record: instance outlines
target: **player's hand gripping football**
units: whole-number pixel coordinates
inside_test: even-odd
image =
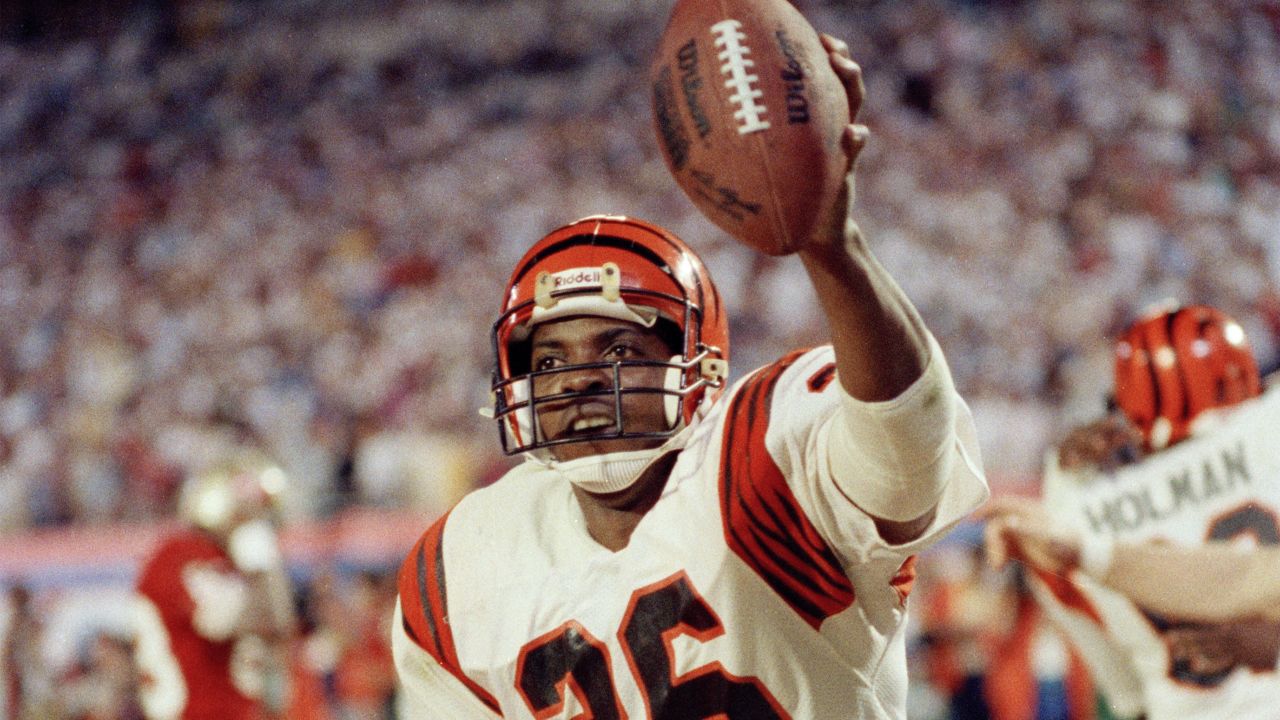
[[[861,67],[851,57],[847,43],[824,32],[820,37],[832,68],[844,87],[848,101],[849,123],[845,128],[841,140],[841,149],[845,156],[846,166],[845,179],[824,209],[822,218],[816,225],[813,233],[801,250],[817,251],[840,248],[850,236],[859,236],[851,212],[855,196],[855,167],[859,156],[866,145],[870,129],[857,121],[866,93]]]

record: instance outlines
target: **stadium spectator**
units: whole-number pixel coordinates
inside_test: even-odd
[[[98,632],[92,636],[74,666],[58,680],[52,717],[62,720],[145,720],[139,702],[139,683],[133,659],[132,641],[106,632]]]
[[[768,348],[816,343],[820,329],[773,311],[761,298],[799,288],[788,264],[754,257],[707,228],[667,177],[650,136],[644,69],[667,10],[663,3],[433,0],[428,4],[324,0],[295,4],[210,0],[181,3],[0,3],[0,24],[19,6],[72,15],[76,22],[9,25],[0,34],[0,491],[0,532],[70,523],[155,520],[173,516],[182,477],[200,461],[193,449],[230,415],[254,425],[291,474],[313,484],[284,510],[291,517],[325,515],[352,503],[405,498],[428,517],[507,466],[491,447],[492,427],[472,415],[488,377],[485,304],[460,302],[460,289],[492,287],[524,248],[511,245],[554,223],[546,208],[582,215],[604,206],[661,219],[702,253],[732,308],[735,359],[745,368],[771,361]],[[1043,448],[1096,411],[1096,389],[1108,383],[1110,351],[1097,328],[1114,328],[1151,299],[1177,294],[1233,309],[1263,360],[1274,358],[1280,331],[1280,183],[1277,179],[1276,13],[1267,3],[910,0],[875,3],[797,2],[818,27],[848,37],[872,79],[865,114],[878,142],[864,156],[860,214],[880,257],[927,316],[971,405],[996,491],[1036,476]],[[408,448],[411,461],[364,478],[352,457],[379,459],[389,437]],[[456,484],[444,490],[420,473],[424,457],[485,459],[450,472]],[[815,315],[811,297],[797,296],[794,315]]]
[[[31,591],[25,585],[17,584],[7,590],[9,616],[0,650],[0,668],[3,672],[3,693],[5,717],[17,720],[34,720],[50,713],[54,705],[54,679],[43,658],[45,623],[34,601]]]

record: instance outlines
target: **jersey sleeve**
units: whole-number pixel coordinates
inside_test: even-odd
[[[408,634],[400,599],[395,608],[392,626],[392,650],[400,688],[397,716],[403,720],[438,718],[442,720],[492,720],[503,716],[475,695],[467,686]]]
[[[931,405],[907,398],[926,409],[909,411],[947,425],[934,431],[939,449],[937,456],[918,461],[886,447],[896,433],[912,431],[903,427],[903,417],[893,414],[901,400],[864,408],[849,421],[846,406],[854,401],[839,383],[833,350],[827,345],[788,356],[748,377],[730,400],[729,436],[725,439],[726,465],[732,456],[754,456],[754,467],[743,467],[748,461],[738,460],[738,475],[749,475],[750,494],[782,477],[796,510],[804,515],[812,529],[849,565],[880,559],[899,562],[930,544],[988,498],[971,413],[950,385],[949,375],[937,344],[931,340],[933,372],[947,374],[944,397],[925,398]],[[939,496],[923,509],[936,508],[935,520],[918,539],[903,545],[890,547],[879,535],[871,513],[859,501],[859,493],[866,487],[913,483],[912,475],[944,466]],[[837,426],[848,421],[858,425],[852,436]],[[903,396],[919,391],[915,384]]]
[[[968,412],[958,398],[957,427],[948,432],[951,451],[963,456],[951,465],[957,476],[944,486],[934,522],[919,539],[893,547],[880,537],[873,518],[851,500],[835,479],[829,453],[831,427],[847,394],[839,384],[832,348],[826,346],[791,354],[741,380],[725,402],[718,488],[727,545],[807,622],[815,628],[853,603],[855,597],[890,597],[896,607],[906,601],[915,577],[913,556],[987,498],[986,484],[977,465],[976,442]]]
[[[496,699],[466,674],[459,661],[449,617],[444,557],[444,532],[448,516],[447,512],[427,530],[403,562],[398,577],[398,599],[392,639],[395,662],[406,703],[426,714],[410,714],[406,717],[477,718],[502,717]],[[455,706],[462,709],[455,712],[442,712]]]
[[[1029,580],[1030,591],[1049,622],[1076,651],[1113,715],[1120,718],[1135,718],[1141,716],[1144,708],[1141,679],[1129,657],[1128,649],[1116,643],[1108,632],[1101,611],[1089,596],[1073,581],[1034,570]]]
[[[148,600],[161,610],[164,616],[176,620],[189,622],[195,608],[194,600],[188,593],[185,584],[182,580],[183,569],[191,558],[182,544],[169,540],[150,557],[140,572],[136,587],[137,593]]]
[[[244,579],[211,544],[193,541],[190,537],[179,537],[166,543],[150,560],[141,572],[137,587],[138,593],[152,602],[169,622],[191,627],[201,636],[215,642],[228,640],[235,634],[248,600],[248,589]]]

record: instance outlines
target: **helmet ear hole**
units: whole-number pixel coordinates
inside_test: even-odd
[[[531,359],[532,345],[529,339],[522,340],[511,340],[508,344],[507,355],[511,376],[527,375],[531,370]]]

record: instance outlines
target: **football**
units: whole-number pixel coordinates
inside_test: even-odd
[[[798,249],[812,230],[825,203],[829,202],[844,179],[847,161],[841,149],[841,136],[850,119],[846,93],[814,28],[787,0],[677,0],[663,32],[650,71],[654,127],[668,168],[681,188],[704,215],[735,238],[770,255],[786,255]]]

